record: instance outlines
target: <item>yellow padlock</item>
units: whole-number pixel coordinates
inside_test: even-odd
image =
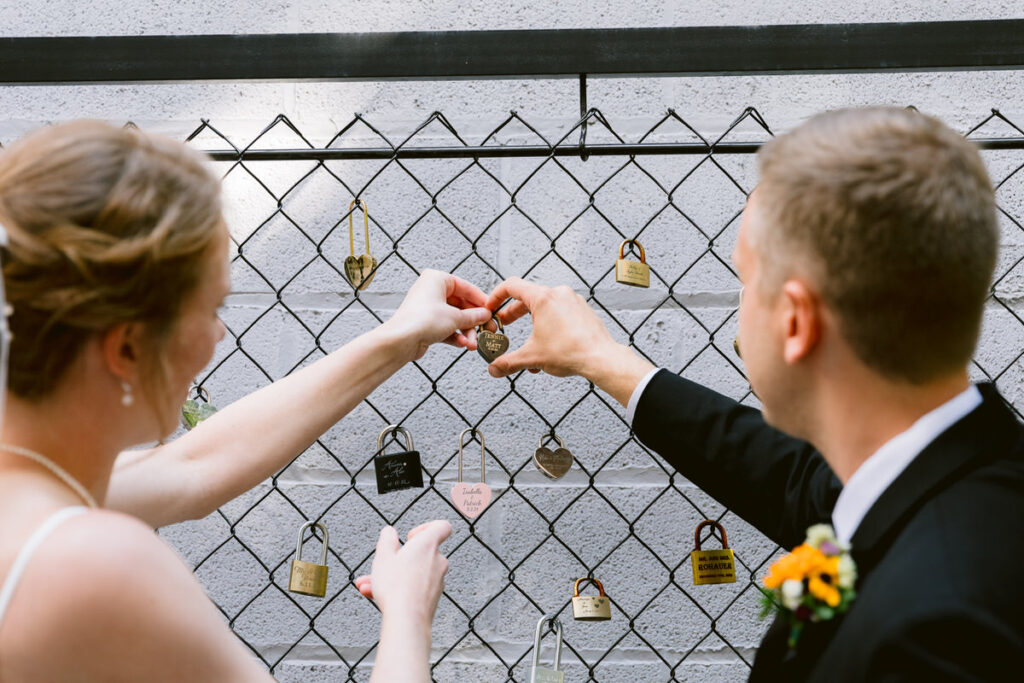
[[[295,557],[292,562],[289,586],[289,591],[296,593],[317,597],[324,597],[326,593],[328,568],[326,559],[328,543],[328,532],[326,526],[318,522],[306,522],[299,530]],[[323,533],[323,541],[319,564],[301,560],[304,531],[314,525]]]
[[[616,282],[632,286],[648,288],[650,284],[650,268],[646,263],[645,252],[641,244],[636,240],[624,240],[620,246],[616,267]],[[625,247],[631,244],[639,251],[640,262],[632,261],[625,258]]]
[[[693,575],[693,581],[695,585],[730,583],[736,582],[735,566],[733,550],[729,548],[725,531],[721,524],[712,520],[704,520],[697,527],[695,533],[695,549],[691,554],[691,560]],[[700,531],[707,526],[715,526],[721,534],[723,545],[721,550],[701,550]]]
[[[584,577],[576,580],[574,587],[574,596],[572,600],[574,619],[581,621],[602,621],[611,619],[610,601],[606,595],[602,584],[600,580]],[[583,596],[579,595],[580,584],[587,581],[592,583],[598,588],[599,596]]]

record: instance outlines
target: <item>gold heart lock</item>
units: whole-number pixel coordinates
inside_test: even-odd
[[[501,322],[497,315],[492,314],[492,320],[496,322],[498,328],[498,332],[492,332],[486,329],[481,324],[477,329],[477,336],[478,352],[489,364],[507,351],[509,347],[509,338],[503,334],[503,327]]]
[[[368,286],[373,279],[377,265],[377,259],[369,254],[362,254],[358,256],[351,255],[345,259],[344,266],[346,276],[353,286],[361,290]]]
[[[359,290],[366,288],[372,280],[378,263],[375,257],[370,254],[369,243],[368,210],[365,200],[353,200],[350,204],[349,215],[350,256],[345,258],[344,267],[345,274],[352,286]],[[353,214],[357,201],[364,214],[364,227],[365,253],[358,256],[355,256]]]

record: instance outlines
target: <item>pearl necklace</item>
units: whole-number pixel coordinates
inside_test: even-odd
[[[32,460],[46,468],[70,488],[91,508],[95,509],[99,507],[94,497],[85,487],[65,470],[48,458],[35,451],[25,448],[8,444],[0,443],[0,449]]]

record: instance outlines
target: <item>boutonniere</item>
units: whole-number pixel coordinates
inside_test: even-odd
[[[790,648],[795,648],[804,625],[809,622],[827,621],[847,611],[857,595],[853,587],[857,577],[856,566],[849,553],[849,546],[838,542],[831,525],[821,524],[809,527],[806,541],[770,566],[769,573],[762,581],[768,590],[762,589],[763,606],[761,618],[775,611],[790,624],[788,643]]]

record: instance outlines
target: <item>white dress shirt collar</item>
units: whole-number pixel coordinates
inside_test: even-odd
[[[916,457],[926,447],[941,434],[972,411],[983,402],[978,388],[973,385],[966,390],[920,418],[908,429],[892,438],[861,464],[849,479],[838,497],[832,516],[833,524],[837,538],[841,543],[848,544],[866,514],[882,494]]]

